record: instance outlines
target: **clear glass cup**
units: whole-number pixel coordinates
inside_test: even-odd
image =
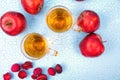
[[[60,33],[62,32],[66,32],[67,31],[71,28],[76,31],[80,31],[78,26],[77,28],[73,27],[75,24],[76,24],[71,12],[69,9],[63,6],[59,5],[58,5],[56,6],[55,6],[50,9],[49,10],[47,13],[46,18],[46,22],[48,26],[52,31]]]
[[[21,45],[21,50],[24,56],[30,59],[39,59],[43,57],[48,53],[53,54],[51,55],[57,56],[58,52],[56,50],[52,50],[52,49],[48,47],[48,44],[46,38],[44,38],[41,34],[35,33],[30,33],[26,35],[23,39]]]

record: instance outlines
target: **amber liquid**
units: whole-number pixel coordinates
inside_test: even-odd
[[[58,8],[54,8],[49,11],[46,17],[46,21],[48,25],[49,28],[55,32],[64,32],[71,28],[72,24],[73,24],[72,15],[71,14],[66,8],[62,7],[56,7]]]
[[[27,55],[28,59],[30,57],[34,59],[38,59],[43,57],[46,53],[47,46],[47,42],[46,41],[44,37],[43,39],[43,36],[39,34],[35,33],[31,33],[29,34],[25,37],[24,44],[23,43],[24,50]]]

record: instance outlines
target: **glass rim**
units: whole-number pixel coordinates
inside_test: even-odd
[[[57,5],[52,7],[48,10],[47,14],[53,10],[57,8],[61,8],[64,9],[70,13],[72,17],[72,12],[65,6],[61,5]]]

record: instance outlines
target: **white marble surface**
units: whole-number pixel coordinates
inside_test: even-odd
[[[43,58],[39,60],[33,60],[34,65],[34,69],[36,67],[42,67],[43,69],[43,73],[47,74],[47,68],[51,66],[53,66],[58,63],[62,65],[63,67],[63,73],[54,77],[48,77],[49,79],[47,80],[120,80],[120,0],[87,0],[83,2],[77,2],[73,0],[45,0],[44,8],[42,10],[40,14],[34,16],[29,14],[25,12],[21,6],[20,0],[0,0],[0,16],[1,16],[7,11],[18,11],[24,14],[27,19],[27,27],[24,32],[17,36],[13,37],[6,35],[0,28],[0,80],[3,80],[3,74],[10,70],[11,65],[14,63],[22,63],[27,60],[30,60],[23,56],[23,55],[20,50],[20,46],[22,38],[27,34],[32,32],[36,32],[41,34],[46,37],[49,42],[49,46],[59,51],[59,55],[56,57],[52,57],[54,56],[47,55]],[[70,9],[73,14],[74,17],[77,17],[80,13],[82,11],[88,9],[93,10],[99,14],[101,20],[101,24],[100,29],[95,32],[99,34],[100,34],[103,39],[104,40],[108,42],[104,43],[105,47],[105,52],[100,57],[94,58],[87,58],[81,55],[81,52],[80,52],[78,47],[79,43],[87,34],[82,32],[80,33],[70,30],[64,33],[59,34],[57,33],[52,32],[47,26],[45,20],[45,18],[46,12],[52,7],[56,5],[61,5],[65,6]],[[32,80],[29,75],[32,73],[33,69],[32,69],[28,71],[29,73],[28,77],[23,80]],[[21,80],[17,77],[17,73],[14,73],[13,76],[12,80]]]

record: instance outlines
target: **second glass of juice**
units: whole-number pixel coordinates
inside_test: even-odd
[[[45,56],[46,54],[49,50],[47,41],[41,34],[35,33],[31,33],[27,34],[24,38],[22,42],[22,46],[21,44],[22,53],[28,58],[31,59],[39,59]],[[53,54],[55,55],[58,53],[56,52]]]

